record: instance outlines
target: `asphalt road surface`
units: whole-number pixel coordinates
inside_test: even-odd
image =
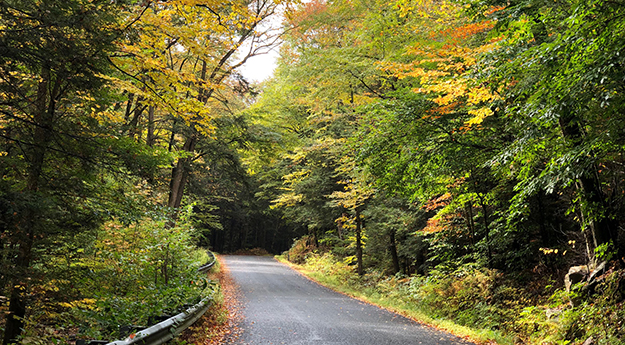
[[[458,345],[472,344],[450,334],[417,323],[399,315],[342,295],[309,280],[287,266],[270,257],[236,256],[225,256],[225,262],[234,280],[240,286],[243,309],[242,334],[235,344],[287,344],[291,345],[304,344],[382,345],[387,344]]]

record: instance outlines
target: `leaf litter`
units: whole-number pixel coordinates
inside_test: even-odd
[[[234,344],[237,340],[243,331],[240,327],[243,320],[242,307],[239,288],[231,277],[230,272],[224,261],[220,256],[217,256],[220,266],[220,272],[208,272],[209,279],[218,281],[223,299],[214,304],[195,324],[190,327],[179,337],[183,344],[207,345],[230,344]]]

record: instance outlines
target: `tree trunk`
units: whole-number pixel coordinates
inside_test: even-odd
[[[176,128],[178,120],[175,117],[172,122],[172,124],[170,136],[168,143],[168,152],[172,152],[174,146],[176,142]]]
[[[343,236],[344,222],[341,220],[340,219],[337,223],[338,238],[341,240],[343,240]],[[343,219],[347,217],[346,213],[343,213],[341,217]]]
[[[132,113],[132,109],[134,102],[134,93],[130,93],[128,96],[128,100],[126,106],[125,114],[124,117],[125,123],[128,123],[130,118],[130,114]]]
[[[155,107],[151,105],[148,110],[148,122],[147,131],[146,144],[152,148],[155,142],[155,137],[154,133],[155,127],[154,119],[155,113]]]
[[[142,103],[144,99],[142,96],[138,96],[136,100],[136,104],[134,109],[133,116],[128,125],[128,136],[133,138],[137,135],[141,136],[140,135],[141,131],[138,129],[139,125],[140,119],[143,113],[147,106]]]
[[[390,239],[390,251],[392,259],[393,269],[393,273],[396,274],[400,272],[399,258],[398,257],[396,241],[396,232],[393,228],[389,233]]]
[[[177,209],[180,207],[188,177],[190,165],[192,158],[188,157],[179,159],[175,167],[172,168],[172,175],[170,183],[170,190],[168,202],[168,207],[173,208],[174,210],[173,220],[177,219]],[[197,133],[193,132],[187,139],[183,146],[183,151],[190,153],[193,153],[198,140]],[[197,98],[201,102],[206,103],[211,94],[203,88],[200,88]],[[172,125],[172,131],[169,143],[169,151],[173,150],[173,145],[175,141],[175,129],[177,121],[175,118]],[[206,80],[206,74],[207,64],[204,60],[200,78],[202,80]]]
[[[362,222],[360,214],[360,210],[356,207],[356,247],[357,267],[357,271],[360,276],[364,275],[363,262],[362,239]]]
[[[180,158],[172,170],[168,203],[168,207],[169,207],[175,210],[174,220],[176,218],[177,210],[180,207],[189,172],[190,164],[192,160],[192,157],[186,157],[184,158]],[[194,152],[197,141],[195,135],[188,138],[183,146],[183,151],[190,153]]]
[[[474,236],[475,234],[475,225],[473,217],[473,207],[472,202],[470,199],[467,203],[466,207],[467,217],[467,225],[469,232],[469,237],[470,243],[472,247],[472,250],[474,250],[475,242]]]
[[[26,306],[23,295],[28,289],[28,272],[32,259],[32,250],[34,243],[37,213],[30,204],[23,213],[22,219],[17,226],[16,232],[18,248],[18,252],[15,261],[9,305],[9,313],[6,320],[3,344],[13,343],[21,333],[26,310]],[[56,102],[55,98],[60,89],[60,81],[56,81],[54,87],[50,91],[51,77],[50,67],[43,67],[38,88],[33,120],[35,127],[33,135],[33,149],[29,167],[25,192],[35,197],[40,188],[39,183],[43,171],[45,156],[48,150],[48,146],[51,140],[51,132],[54,121]]]
[[[592,208],[600,208],[602,216],[598,219],[589,215],[593,210],[583,209],[581,210],[591,232],[594,250],[599,246],[611,243],[615,245],[618,243],[617,226],[610,218],[612,211],[610,206],[606,201],[597,172],[598,168],[593,168],[593,171],[588,171],[578,179],[581,193],[582,205],[588,205]],[[583,134],[582,129],[572,113],[569,109],[563,109],[563,113],[559,119],[559,125],[564,139],[573,147],[581,146],[583,141]],[[590,259],[594,262],[594,257]]]
[[[483,219],[483,223],[485,231],[485,236],[487,247],[487,260],[488,258],[487,267],[489,268],[493,268],[493,258],[491,242],[490,235],[490,230],[489,223],[490,221],[487,206],[483,196],[479,195],[479,203],[482,210]]]

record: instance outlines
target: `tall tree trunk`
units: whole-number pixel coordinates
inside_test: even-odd
[[[132,113],[132,109],[134,102],[134,97],[135,97],[134,93],[129,93],[124,117],[125,123],[128,123],[130,119],[130,114]]]
[[[390,251],[392,259],[393,269],[393,273],[396,274],[400,272],[399,258],[398,257],[396,241],[396,230],[392,229],[389,234],[390,240]]]
[[[180,207],[188,177],[190,165],[192,157],[179,159],[176,165],[172,170],[172,174],[170,184],[170,190],[168,202],[168,207],[173,208],[175,212],[173,216],[174,221],[177,217],[177,209]],[[198,134],[194,131],[187,139],[183,146],[183,151],[189,153],[193,153],[198,140]],[[205,104],[212,94],[212,91],[208,91],[204,88],[200,88],[197,99]],[[169,143],[169,151],[172,150],[175,139],[175,130],[177,119],[174,119],[172,126],[172,131]],[[206,80],[207,62],[203,61],[202,69],[200,77],[201,80]]]
[[[17,337],[21,334],[26,308],[23,294],[28,290],[28,272],[32,259],[32,250],[34,243],[37,213],[33,208],[34,206],[28,205],[24,211],[16,230],[18,249],[13,272],[12,287],[9,302],[9,314],[7,315],[4,335],[3,344],[13,343]],[[51,72],[49,67],[43,66],[41,74],[41,78],[38,87],[33,120],[35,127],[33,135],[33,149],[29,167],[25,192],[35,197],[40,188],[39,184],[43,170],[45,158],[51,138],[52,128],[54,121],[56,102],[56,96],[60,89],[60,80],[56,81],[54,87],[50,89],[51,81]]]
[[[172,122],[170,137],[168,141],[168,152],[172,152],[173,148],[176,143],[177,124],[178,122],[177,118],[174,118]]]
[[[488,258],[487,267],[489,268],[493,268],[493,258],[491,242],[490,235],[490,228],[489,224],[490,220],[489,218],[488,207],[481,193],[478,197],[480,206],[482,209],[482,216],[485,233],[485,237],[487,246],[487,260]]]
[[[475,245],[475,241],[474,237],[475,233],[475,225],[473,217],[474,217],[473,212],[473,207],[472,202],[470,199],[467,203],[466,207],[467,217],[467,225],[469,232],[469,238],[472,249],[473,251]]]
[[[362,239],[362,222],[359,208],[356,208],[356,247],[357,267],[357,271],[360,276],[364,275],[363,262]]]
[[[155,113],[155,107],[152,105],[150,105],[148,111],[148,120],[147,131],[146,144],[152,148],[155,142],[155,133],[154,135],[155,127],[154,119]]]
[[[139,137],[141,132],[139,129],[139,125],[140,119],[143,113],[147,106],[142,103],[144,99],[142,96],[138,96],[136,100],[136,104],[134,110],[132,119],[128,122],[128,136],[132,138],[139,134]]]
[[[168,203],[168,207],[176,210],[180,207],[189,172],[190,164],[193,158],[191,156],[179,159],[173,168],[170,182],[170,186]],[[191,135],[186,141],[183,146],[183,151],[192,154],[194,151],[197,143],[197,139],[195,135]],[[176,217],[177,211],[175,211],[174,220]]]
[[[618,244],[617,224],[610,219],[612,210],[602,190],[597,168],[594,166],[592,171],[588,171],[578,179],[579,185],[578,190],[581,192],[582,204],[587,205],[591,208],[600,208],[602,215],[598,218],[588,215],[593,211],[588,209],[582,209],[583,215],[587,223],[592,235],[593,249],[609,243]],[[581,146],[583,141],[583,130],[570,109],[564,109],[559,119],[559,125],[564,139],[573,147]],[[591,258],[593,262],[595,258]]]
[[[339,220],[337,223],[337,227],[338,237],[340,240],[343,240],[343,234],[344,224],[343,220]],[[341,219],[345,219],[347,216],[347,214],[346,213],[342,213]]]

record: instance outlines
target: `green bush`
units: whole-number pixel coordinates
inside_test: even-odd
[[[306,257],[304,268],[321,274],[328,277],[334,277],[345,283],[349,281],[354,270],[353,267],[344,261],[338,260],[336,257],[329,253],[319,254],[313,253],[309,253]]]
[[[510,301],[518,298],[518,291],[504,284],[501,274],[496,271],[483,268],[478,268],[473,265],[464,265],[451,272],[437,270],[433,270],[429,276],[416,276],[411,279],[409,292],[415,303],[433,317],[450,319],[459,324],[476,328],[499,329],[503,327],[509,327],[510,314],[515,311],[515,307],[510,305]]]
[[[176,226],[168,226],[166,219],[157,220],[149,219],[127,226],[114,222],[107,223],[95,234],[92,242],[85,248],[72,249],[73,255],[69,257],[61,252],[47,253],[45,262],[37,269],[53,278],[39,282],[30,292],[31,307],[27,315],[26,326],[22,343],[38,344],[65,343],[69,337],[75,335],[79,338],[113,340],[120,337],[120,327],[132,325],[147,326],[149,318],[164,315],[175,315],[191,305],[198,303],[202,297],[212,293],[214,286],[196,269],[209,260],[207,252],[194,247],[194,231],[183,218]],[[44,325],[54,324],[54,332],[47,332]]]

